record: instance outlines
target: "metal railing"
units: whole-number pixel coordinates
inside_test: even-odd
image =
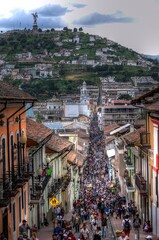
[[[141,193],[143,193],[147,192],[147,186],[146,181],[142,175],[140,174],[135,174],[135,183],[138,188],[139,189]]]

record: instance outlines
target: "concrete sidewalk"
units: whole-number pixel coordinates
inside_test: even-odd
[[[48,226],[47,227],[43,227],[38,231],[37,236],[39,239],[40,240],[51,240],[52,238],[52,237],[54,226],[53,222],[50,222]],[[71,220],[71,215],[72,215],[71,213],[67,213],[66,215],[65,213],[64,219],[67,220]]]
[[[117,220],[115,217],[111,217],[111,222],[115,233],[116,230],[122,230],[122,219],[118,218]],[[142,230],[142,226],[141,228],[140,233],[140,240],[145,240],[146,236],[151,235],[153,238],[153,240],[157,240],[158,238],[151,233],[146,233]],[[130,240],[135,240],[135,233],[133,228],[130,233]],[[131,221],[132,223],[132,220]]]

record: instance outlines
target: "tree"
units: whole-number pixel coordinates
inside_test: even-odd
[[[82,26],[81,28],[80,26],[79,31],[82,32],[83,30]]]
[[[51,32],[54,32],[56,30],[53,28],[51,28]]]
[[[39,27],[38,32],[42,32],[42,29],[40,28]]]
[[[118,98],[118,100],[132,100],[132,97],[128,94],[121,94]]]
[[[64,27],[63,30],[64,31],[68,32],[66,31],[68,31],[68,27]]]

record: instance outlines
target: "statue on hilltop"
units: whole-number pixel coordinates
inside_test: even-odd
[[[37,20],[38,16],[37,12],[33,13],[32,13],[34,20],[34,25],[37,25]]]

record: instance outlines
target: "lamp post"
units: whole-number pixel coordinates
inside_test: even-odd
[[[47,165],[47,169],[49,166],[49,162],[50,164],[51,158],[49,156],[48,154],[45,160]]]
[[[40,182],[42,174],[42,169],[40,165],[38,169],[37,168],[37,173],[39,181]]]
[[[23,166],[24,168],[25,160],[24,148],[27,141],[27,138],[24,134],[23,132],[22,135],[20,137],[20,145],[22,148],[22,163],[21,163]]]

